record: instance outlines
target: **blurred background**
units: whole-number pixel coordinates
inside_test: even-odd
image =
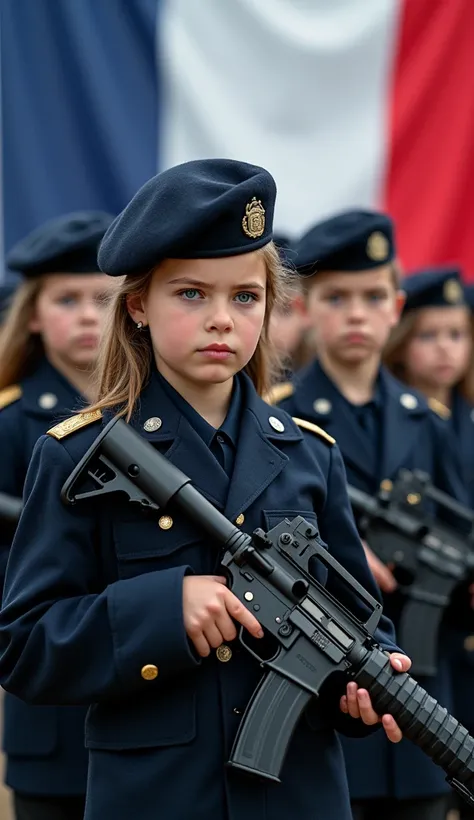
[[[197,157],[226,156],[264,165],[273,173],[279,189],[275,229],[293,240],[319,218],[349,207],[379,207],[395,218],[402,265],[408,271],[428,264],[459,263],[468,282],[474,279],[474,0],[0,0],[1,98],[1,206],[0,237],[2,256],[19,239],[48,218],[79,209],[99,209],[117,214],[146,179],[168,166]],[[7,796],[1,793],[0,820],[8,819]],[[12,275],[0,265],[0,277],[7,281]]]
[[[474,0],[156,0],[1,0],[1,66],[3,247],[7,251],[15,241],[48,218],[83,207],[118,212],[146,179],[172,164],[198,157],[217,156],[235,157],[266,166],[276,178],[279,191],[275,228],[293,239],[320,217],[350,206],[375,206],[388,210],[395,217],[402,263],[407,270],[430,263],[461,263],[467,279],[474,280],[474,64]]]

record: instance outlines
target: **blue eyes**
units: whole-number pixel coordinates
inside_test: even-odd
[[[436,341],[438,337],[438,331],[427,331],[416,334],[417,338],[421,341]],[[467,332],[459,330],[453,330],[448,333],[448,338],[452,341],[458,341],[465,338],[468,335]]]
[[[233,299],[242,305],[248,305],[257,300],[257,296],[255,294],[248,292],[239,292]],[[203,298],[201,292],[194,288],[189,288],[185,290],[180,292],[179,295],[184,299],[188,301],[195,301]]]
[[[378,293],[369,293],[363,297],[366,302],[372,304],[376,304],[382,302],[386,300],[387,296],[386,294]],[[330,294],[330,295],[326,297],[326,301],[330,304],[336,306],[340,306],[346,301],[346,297],[342,294]]]
[[[59,304],[65,306],[70,306],[76,304],[77,300],[76,297],[72,296],[63,296],[65,297],[61,297],[57,300]]]

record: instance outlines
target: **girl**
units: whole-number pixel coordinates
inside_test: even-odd
[[[101,268],[112,276],[124,276],[112,307],[99,370],[99,400],[88,412],[53,428],[38,444],[27,479],[25,507],[10,557],[0,629],[3,650],[0,675],[3,686],[31,702],[91,703],[86,732],[90,754],[86,819],[197,820],[285,820],[351,816],[336,728],[350,732],[369,731],[351,717],[373,727],[379,722],[367,693],[350,684],[340,703],[336,687],[312,705],[294,734],[279,786],[265,784],[225,767],[241,715],[262,673],[259,664],[236,641],[236,622],[260,642],[263,634],[256,616],[238,602],[219,573],[219,553],[176,509],[144,517],[112,496],[63,508],[59,495],[65,480],[107,421],[117,412],[182,471],[225,515],[249,532],[299,513],[316,522],[329,549],[376,595],[349,509],[340,454],[324,434],[312,434],[309,442],[289,416],[266,405],[259,395],[268,388],[271,360],[268,338],[269,311],[284,297],[284,274],[271,239],[275,191],[274,179],[261,168],[230,160],[202,160],[172,168],[147,182],[109,229],[98,253]],[[389,623],[384,620],[378,638],[389,651],[395,649]],[[392,718],[383,716],[386,734],[396,742],[402,735]],[[407,669],[411,661],[396,652],[391,657],[395,669]],[[38,529],[37,517],[46,506],[50,514]]]
[[[459,445],[459,451],[471,504],[474,509],[474,369],[472,360],[473,342],[470,311],[465,299],[459,271],[453,268],[439,268],[420,272],[407,277],[403,284],[406,295],[406,302],[401,321],[389,339],[384,356],[387,365],[395,375],[422,392],[450,420]]]
[[[403,285],[406,295],[406,304],[400,324],[393,332],[386,347],[385,360],[392,371],[406,382],[424,393],[432,405],[438,408],[451,426],[455,436],[457,454],[460,459],[471,508],[474,509],[474,377],[472,321],[458,269],[447,267],[427,270],[408,276]],[[466,604],[468,598],[459,591],[454,598],[449,615],[450,625],[449,642],[452,660],[455,714],[470,730],[474,730],[474,712],[472,698],[474,682],[474,619],[472,611]],[[459,807],[462,820],[474,818],[474,812],[463,804]]]
[[[0,336],[0,447],[2,455],[0,491],[21,497],[28,464],[36,441],[58,417],[66,415],[92,397],[91,366],[96,359],[106,295],[111,282],[99,272],[96,259],[98,243],[113,218],[101,213],[81,211],[46,223],[23,240],[9,254],[7,265],[25,276],[6,315]],[[83,818],[87,765],[87,758],[84,746],[84,709],[29,706],[8,693],[4,702],[4,750],[7,756],[6,783],[13,789],[16,820]],[[11,539],[6,529],[2,526],[1,545],[1,581],[2,587]]]

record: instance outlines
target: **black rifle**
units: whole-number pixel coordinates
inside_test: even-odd
[[[239,638],[268,671],[255,691],[244,715],[232,749],[229,765],[277,783],[288,745],[303,711],[331,674],[341,671],[369,691],[376,712],[393,714],[403,732],[446,772],[448,783],[474,806],[474,738],[406,673],[395,673],[385,652],[380,649],[373,637],[383,608],[330,554],[321,542],[316,528],[299,516],[291,521],[285,519],[267,533],[258,528],[251,536],[245,533],[228,520],[193,487],[188,478],[122,420],[113,419],[103,430],[64,484],[61,495],[66,503],[73,504],[81,500],[117,492],[124,493],[131,503],[156,511],[171,507],[182,511],[222,548],[222,564],[233,592],[244,605],[258,612],[259,621],[279,645],[271,660],[260,659],[246,644],[242,628]],[[310,574],[309,569],[316,558],[346,583],[352,594],[359,596],[368,617],[364,623],[340,603]]]
[[[17,525],[22,509],[22,499],[0,492],[0,521],[9,525]]]
[[[401,470],[395,482],[384,481],[377,495],[373,497],[351,486],[348,492],[361,535],[384,564],[393,566],[399,589],[404,598],[397,634],[401,645],[413,661],[412,674],[431,676],[437,672],[438,638],[439,628],[445,611],[448,607],[454,590],[460,583],[474,576],[473,512],[433,486],[428,475],[419,471]],[[466,534],[440,521],[426,509],[426,500],[435,503],[439,511],[444,509],[465,528]]]

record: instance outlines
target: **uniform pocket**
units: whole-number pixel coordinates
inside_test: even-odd
[[[204,541],[202,530],[188,521],[183,516],[179,518],[166,515],[154,518],[141,518],[137,515],[133,520],[115,520],[113,524],[113,540],[120,578],[127,578],[159,569],[167,569],[177,565],[190,565],[197,574],[206,574],[212,572],[215,560],[216,549]]]
[[[118,750],[137,749],[178,745],[191,742],[196,737],[196,694],[192,683],[175,680],[172,687],[161,688],[146,698],[142,693],[131,698],[126,702],[95,704],[90,707],[86,722],[86,744],[87,748]]]
[[[314,510],[307,511],[301,510],[262,510],[266,529],[271,529],[277,525],[285,518],[291,521],[296,517],[301,516],[317,529],[319,536],[319,526],[317,516]],[[311,570],[313,576],[324,586],[326,582],[328,574],[328,569],[321,561],[315,560],[312,565]],[[319,543],[327,548],[323,541],[319,537]]]

